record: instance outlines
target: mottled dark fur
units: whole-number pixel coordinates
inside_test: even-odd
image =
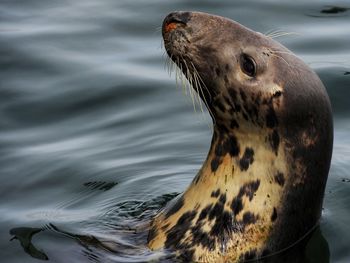
[[[263,193],[263,200],[278,200],[278,202],[264,208],[271,228],[266,243],[262,249],[252,249],[239,255],[239,261],[250,260],[266,256],[273,252],[286,248],[299,239],[317,223],[320,216],[323,196],[331,159],[333,136],[333,126],[330,103],[323,85],[315,73],[291,52],[275,41],[263,35],[250,30],[231,20],[198,12],[175,12],[166,17],[163,24],[163,34],[166,50],[175,63],[182,68],[185,75],[189,72],[197,71],[205,87],[198,95],[206,102],[214,122],[214,132],[209,154],[207,159],[210,175],[216,178],[227,177],[226,173],[221,172],[226,160],[232,160],[232,175],[236,166],[244,180],[240,181],[238,194],[229,192],[230,185],[212,186],[208,194],[209,202],[202,204],[200,199],[190,208],[186,206],[186,193],[168,205],[160,215],[160,221],[152,225],[148,238],[149,242],[156,240],[161,229],[166,237],[163,247],[180,251],[181,257],[188,261],[192,260],[198,247],[208,250],[226,252],[226,245],[237,233],[246,234],[244,230],[255,224],[258,225],[263,215],[247,209],[247,205],[261,199],[254,198],[260,189],[274,187],[274,191]],[[253,57],[257,68],[255,74],[250,75],[242,70],[242,55]],[[160,228],[157,224],[178,214],[172,225],[167,224]],[[259,138],[258,145],[251,145],[249,140],[243,136]],[[270,157],[264,162],[264,156],[256,154],[264,148]],[[202,175],[201,170],[191,186],[200,184]],[[271,257],[257,262],[282,262]],[[259,164],[266,167],[265,174],[259,174]],[[296,262],[300,259],[298,255],[292,260],[287,262]],[[281,193],[277,197],[273,195],[277,190]],[[177,26],[167,28],[171,24]],[[195,89],[203,88],[195,85]]]
[[[219,245],[222,247],[234,232],[242,232],[246,226],[255,223],[259,216],[254,214],[253,212],[245,212],[243,215],[242,220],[237,220],[236,217],[240,211],[233,212],[225,211],[224,206],[227,200],[225,193],[220,194],[220,190],[217,190],[210,195],[217,200],[214,203],[207,206],[200,210],[194,210],[185,212],[178,220],[174,226],[166,232],[167,236],[165,244],[165,248],[175,248],[180,250],[189,251],[196,245],[200,245],[209,249],[210,250]],[[232,202],[231,206],[232,210],[235,210],[234,204],[236,200],[242,200],[243,196],[247,196],[252,201],[255,192],[259,189],[260,182],[258,181],[253,181],[242,186],[238,194]],[[204,219],[205,220],[213,221],[214,223],[210,231],[204,231],[202,228]],[[190,244],[182,239],[189,230],[192,234],[193,238]],[[153,227],[149,234],[148,239],[152,239],[157,230]],[[199,212],[199,218],[195,221],[194,219]],[[177,202],[182,203],[181,197]],[[179,205],[175,203],[174,207],[178,207]],[[243,207],[242,202],[241,205]]]

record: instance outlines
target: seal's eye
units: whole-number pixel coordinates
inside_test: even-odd
[[[243,54],[241,58],[241,65],[242,71],[246,74],[251,77],[254,77],[256,74],[256,64],[254,60],[254,59],[249,56],[245,54]]]

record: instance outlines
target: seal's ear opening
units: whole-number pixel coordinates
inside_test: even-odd
[[[241,62],[240,63],[242,71],[247,75],[251,77],[255,77],[257,71],[256,68],[256,63],[254,59],[250,56],[246,54],[242,54],[241,59],[240,58]]]

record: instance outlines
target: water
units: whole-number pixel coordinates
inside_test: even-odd
[[[27,1],[1,0],[0,5],[0,164],[0,261],[5,263],[18,262],[38,262],[47,258],[52,262],[142,262],[159,257],[159,253],[150,253],[145,247],[148,221],[160,207],[186,188],[203,162],[209,147],[211,135],[208,116],[194,113],[190,100],[182,95],[180,90],[175,88],[174,77],[169,77],[164,69],[164,60],[162,56],[160,26],[164,16],[172,10],[198,10],[229,17],[257,31],[282,30],[299,34],[278,39],[310,65],[320,76],[328,90],[334,109],[335,131],[334,155],[326,191],[321,226],[321,231],[330,252],[330,262],[350,262],[350,103],[350,16],[350,1],[211,1],[103,0]],[[310,256],[317,259],[319,250]]]

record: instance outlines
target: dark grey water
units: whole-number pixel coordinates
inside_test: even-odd
[[[1,0],[0,5],[0,216],[0,262],[36,262],[40,259],[48,259],[52,262],[143,262],[159,257],[158,253],[150,253],[145,247],[148,219],[168,201],[186,188],[203,162],[209,147],[211,133],[208,114],[194,114],[190,100],[182,95],[180,90],[175,88],[174,77],[169,77],[164,69],[164,61],[159,28],[165,15],[174,10],[199,10],[229,17],[257,31],[264,32],[279,30],[299,33],[278,39],[310,65],[320,76],[328,90],[334,108],[335,130],[334,154],[324,202],[321,230],[329,248],[331,262],[350,262],[350,22],[350,1],[230,1],[226,0],[206,1],[67,0],[63,1],[13,0]],[[310,256],[318,262],[320,251],[316,251]]]

